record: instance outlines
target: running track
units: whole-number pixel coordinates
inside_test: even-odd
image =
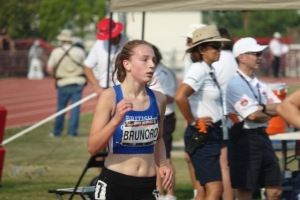
[[[6,128],[12,127],[16,127],[26,125],[30,125],[48,117],[56,112],[56,91],[54,81],[52,78],[46,78],[42,80],[29,80],[25,78],[10,78],[0,80],[0,106],[4,106],[7,111],[6,124]],[[94,107],[96,102],[96,97],[84,103],[81,107],[81,113],[89,112],[93,112]],[[84,96],[86,96],[93,92],[90,86],[86,86],[84,90]]]
[[[55,113],[56,109],[56,90],[54,84],[54,80],[51,78],[46,78],[42,80],[29,80],[25,78],[10,78],[6,79],[0,79],[0,106],[4,106],[8,112],[6,120],[6,128],[12,127],[16,127],[25,125],[29,125],[39,121]],[[300,84],[300,78],[286,78],[278,79],[268,78],[264,78],[265,81],[271,83],[279,82],[283,82],[289,84]],[[81,107],[81,113],[93,112],[96,102],[96,97],[84,103]],[[86,96],[93,92],[91,86],[86,86],[84,92],[84,96]]]

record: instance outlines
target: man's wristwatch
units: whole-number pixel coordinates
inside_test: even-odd
[[[265,113],[266,113],[266,105],[264,104],[260,104],[261,107],[262,105],[262,112]]]

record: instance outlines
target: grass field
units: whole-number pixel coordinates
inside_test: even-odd
[[[86,163],[89,157],[87,150],[87,136],[92,117],[89,113],[81,116],[81,120],[80,133],[78,137],[69,137],[65,134],[59,138],[50,137],[49,134],[52,128],[52,122],[45,124],[22,137],[15,140],[5,146],[6,152],[5,162],[2,179],[2,186],[0,189],[0,200],[29,200],[36,199],[43,200],[56,198],[53,194],[48,194],[48,189],[52,188],[73,187],[75,183]],[[192,190],[186,165],[183,159],[182,148],[176,155],[174,161],[177,173],[176,180],[177,178],[176,190],[178,199],[189,199],[192,195]],[[82,185],[87,185],[91,179],[100,172],[96,169],[90,169],[82,181]],[[175,135],[176,140],[180,140],[184,125],[180,114]],[[4,138],[8,138],[26,127],[21,128],[7,129]]]
[[[73,187],[89,157],[87,150],[87,136],[92,117],[89,113],[81,116],[80,133],[78,137],[69,137],[64,134],[61,138],[55,138],[48,136],[52,128],[52,123],[47,123],[24,136],[10,143],[5,146],[6,152],[5,163],[2,178],[2,187],[0,187],[0,200],[42,200],[55,199],[54,195],[47,192],[49,188]],[[179,149],[174,158],[176,173],[176,195],[179,200],[186,200],[192,198],[192,187],[190,181],[186,164],[183,158],[182,149]],[[184,127],[184,121],[181,115],[177,113],[178,121],[176,131],[174,134],[176,140],[181,140]],[[87,185],[92,178],[98,174],[98,169],[90,169],[83,180],[82,185]],[[24,129],[25,127],[20,128],[6,129],[5,138],[8,138],[13,135]],[[299,85],[294,85],[289,88],[290,92],[294,91]]]

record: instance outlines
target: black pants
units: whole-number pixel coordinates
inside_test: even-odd
[[[280,68],[280,64],[281,60],[280,57],[276,56],[274,56],[272,63],[273,76],[275,77],[279,77]]]
[[[281,173],[277,158],[273,149],[272,144],[268,136],[265,131],[265,128],[261,128],[249,129],[242,129],[240,135],[233,139],[229,140],[228,150],[230,171],[231,180],[233,188],[241,189],[245,189],[253,191],[256,189],[268,186],[281,186]]]
[[[95,199],[98,200],[155,200],[158,196],[158,192],[156,189],[156,176],[150,177],[138,177],[130,176],[123,174],[104,168],[101,173],[97,182],[95,192]]]
[[[169,159],[171,157],[172,145],[173,138],[172,135],[175,129],[176,125],[176,118],[175,113],[171,113],[173,114],[166,115],[164,119],[164,128],[163,137],[166,149],[166,157]]]

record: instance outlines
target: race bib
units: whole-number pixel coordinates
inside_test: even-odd
[[[126,146],[147,146],[155,144],[158,136],[159,131],[158,124],[158,119],[150,119],[146,120],[141,120],[143,121],[135,120],[126,120],[123,127],[123,133],[122,138],[121,145]]]

